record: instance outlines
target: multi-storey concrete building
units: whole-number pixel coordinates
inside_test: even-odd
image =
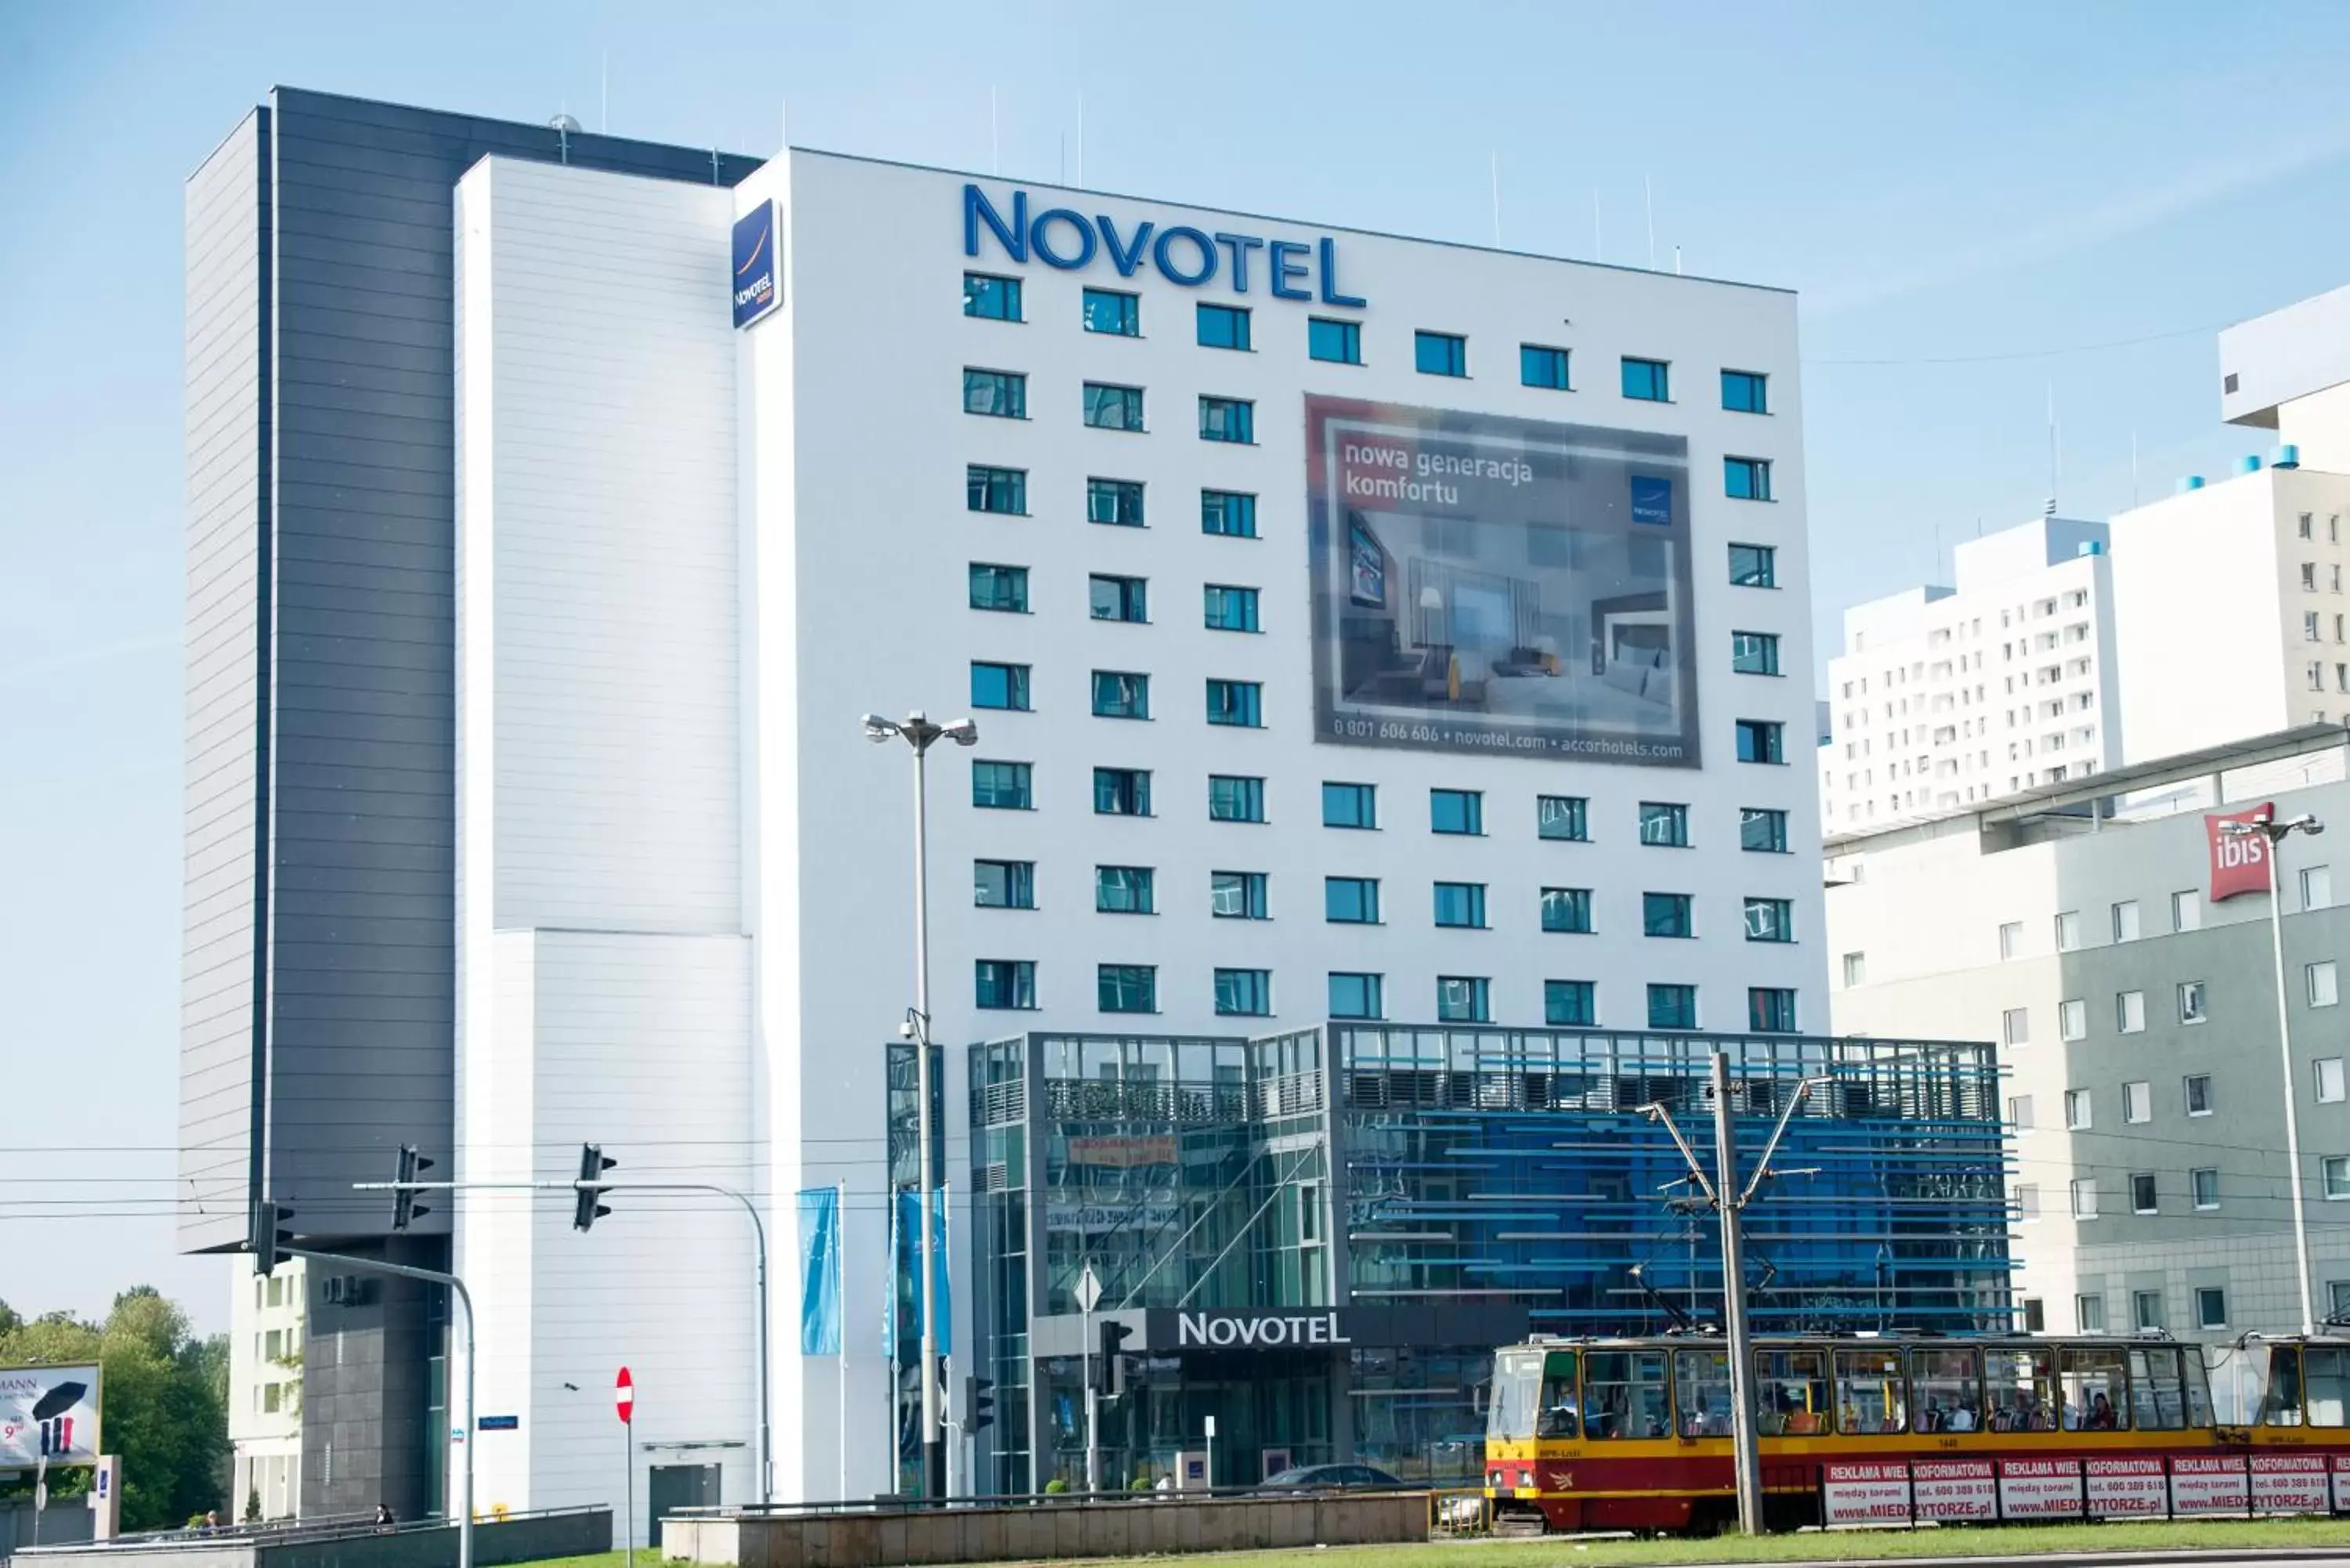
[[[307,1332],[307,1265],[295,1259],[266,1278],[240,1276],[232,1293],[228,1425],[232,1453],[230,1505],[236,1518],[280,1519],[299,1513],[302,1495],[302,1395]]]

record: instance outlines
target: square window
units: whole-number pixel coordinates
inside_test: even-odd
[[[1436,882],[1434,886],[1434,924],[1440,928],[1486,929],[1485,886],[1474,883]]]
[[[1253,442],[1253,402],[1249,400],[1203,395],[1199,400],[1199,433],[1202,441],[1249,444]]]
[[[1026,472],[1015,469],[967,464],[967,509],[972,512],[1018,515],[1026,514]]]
[[[1771,462],[1767,460],[1727,456],[1724,460],[1725,494],[1731,498],[1766,502],[1773,499],[1771,484]]]
[[[1094,716],[1127,720],[1147,720],[1149,716],[1149,677],[1146,674],[1126,671],[1095,670],[1091,677],[1091,710]]]
[[[1637,400],[1670,401],[1669,363],[1627,357],[1621,360],[1621,389],[1623,398]]]
[[[1858,987],[1866,982],[1866,954],[1856,951],[1841,955],[1843,983],[1847,988]]]
[[[1721,406],[1726,410],[1760,414],[1768,413],[1767,377],[1762,374],[1725,369],[1721,374]]]
[[[1746,938],[1749,941],[1786,943],[1795,940],[1792,927],[1792,899],[1750,896],[1743,900]]]
[[[971,665],[971,703],[975,708],[1009,711],[1030,711],[1029,666],[974,661]]]
[[[2087,1130],[2094,1127],[2094,1107],[2091,1091],[2085,1089],[2071,1089],[2064,1092],[2064,1103],[2065,1114],[2067,1130]]]
[[[1232,727],[1263,727],[1261,683],[1211,679],[1206,681],[1206,714],[1209,724]]]
[[[1648,1027],[1655,1029],[1695,1030],[1698,1026],[1697,987],[1688,984],[1651,983],[1647,988]]]
[[[1158,1012],[1156,998],[1156,967],[1149,965],[1103,964],[1097,966],[1097,1010],[1104,1012],[1128,1013],[1150,1013]]]
[[[1438,1016],[1440,1023],[1491,1023],[1490,978],[1483,977],[1440,976],[1438,980]]]
[[[2173,893],[2170,898],[2173,929],[2177,932],[2191,931],[2199,929],[2201,922],[2201,898],[2197,891],[2189,889]]]
[[[1568,349],[1529,344],[1521,344],[1521,381],[1526,387],[1565,391],[1570,389],[1570,358]]]
[[[1641,844],[1651,846],[1689,847],[1688,825],[1688,807],[1685,804],[1644,802],[1639,805],[1639,836]]]
[[[1415,368],[1419,373],[1452,377],[1466,377],[1466,340],[1464,337],[1422,330],[1415,333]]]
[[[974,609],[1012,613],[1028,612],[1028,572],[1026,567],[972,562],[968,568],[970,607]]]
[[[2205,1003],[2206,988],[2202,981],[2179,982],[2177,988],[2179,1020],[2182,1024],[2200,1024],[2208,1020]]]
[[[2020,1220],[2035,1220],[2041,1217],[2039,1189],[2035,1183],[2019,1183],[2013,1189],[2016,1215]]]
[[[978,960],[974,963],[975,1005],[980,1010],[1032,1010],[1036,1007],[1035,982],[1035,964],[1033,961]]]
[[[1741,849],[1747,852],[1784,854],[1788,852],[1787,815],[1785,811],[1774,808],[1742,807],[1740,816]]]
[[[1151,815],[1151,775],[1148,770],[1098,767],[1093,770],[1094,809],[1097,815],[1132,816]]]
[[[1780,675],[1780,639],[1777,634],[1746,631],[1732,631],[1732,669],[1734,673],[1775,676]]]
[[[1147,579],[1096,574],[1089,577],[1089,603],[1091,618],[1103,621],[1140,623],[1149,620]]]
[[[1023,320],[1021,280],[1017,278],[974,273],[964,273],[963,314],[970,317],[1015,322]]]
[[[2142,1032],[2145,1027],[2145,1000],[2143,992],[2132,991],[2119,993],[2116,999],[2116,1026],[2119,1033],[2126,1034]]]
[[[1328,1012],[1333,1019],[1378,1019],[1383,1017],[1383,976],[1374,973],[1333,971],[1328,976]]]
[[[2207,1331],[2224,1329],[2227,1325],[2226,1291],[2220,1287],[2198,1287],[2195,1291],[2198,1329]]]
[[[1272,1013],[1270,971],[1265,970],[1217,968],[1213,972],[1214,1012],[1219,1015],[1236,1016],[1266,1016]]]
[[[2133,1212],[2138,1214],[2152,1214],[2158,1211],[2158,1198],[2156,1179],[2151,1173],[2135,1173],[2130,1177]]]
[[[1034,909],[1034,863],[1025,861],[978,860],[974,862],[974,906],[982,908]]]
[[[2308,1004],[2312,1008],[2330,1007],[2338,1004],[2337,961],[2324,961],[2304,966],[2305,988]]]
[[[1732,586],[1762,588],[1775,588],[1775,546],[1732,543],[1729,545],[1730,580]]]
[[[1201,529],[1203,534],[1222,536],[1253,538],[1257,536],[1255,496],[1252,494],[1204,489],[1201,493]]]
[[[963,371],[963,407],[966,413],[993,417],[1025,419],[1025,376],[1017,373],[967,368]]]
[[[1783,764],[1783,726],[1780,722],[1741,719],[1736,721],[1736,759],[1742,763]]]
[[[1209,806],[1211,821],[1261,824],[1265,821],[1263,790],[1264,781],[1260,777],[1211,774],[1209,780]]]
[[[2075,1311],[2077,1332],[2085,1334],[2103,1334],[2106,1331],[2105,1303],[2101,1295],[2083,1294],[2075,1297]],[[2094,1183],[2091,1183],[2091,1211],[2085,1218],[2094,1218]],[[2074,1211],[2078,1214],[2077,1200]]]
[[[2016,1008],[2002,1011],[2002,1043],[2009,1045],[2019,1045],[2028,1044],[2030,1040],[2028,1009]]]
[[[2079,999],[2068,999],[2059,1002],[2060,1039],[2068,1043],[2085,1040],[2087,1032],[2085,1001]]]
[[[2314,1079],[2314,1096],[2318,1103],[2328,1104],[2345,1103],[2345,1059],[2341,1057],[2318,1058],[2313,1064]]]
[[[1749,988],[1749,1028],[1757,1033],[1794,1033],[1797,1028],[1795,1010],[1795,991],[1785,988]]]
[[[1251,349],[1251,312],[1245,307],[1200,303],[1196,307],[1196,339],[1200,347],[1243,351]]]
[[[1148,915],[1155,913],[1155,871],[1149,867],[1097,866],[1096,877],[1097,912],[1118,914]]]
[[[1545,888],[1541,892],[1541,929],[1548,933],[1587,934],[1593,931],[1592,890],[1586,888]]]
[[[1087,516],[1089,523],[1102,525],[1140,527],[1145,525],[1145,487],[1140,482],[1095,477],[1088,477],[1087,494]]]
[[[2163,1295],[2161,1292],[2142,1290],[2132,1292],[2133,1326],[2141,1331],[2159,1330],[2163,1325]]]
[[[1537,797],[1537,837],[1546,840],[1575,842],[1587,841],[1587,797],[1542,795]]]
[[[1330,923],[1379,924],[1379,885],[1377,878],[1326,877],[1326,920]]]
[[[2138,940],[2140,934],[2139,906],[2136,900],[2128,900],[2115,903],[2112,908],[2114,940],[2116,943]]]
[[[2033,1096],[2028,1095],[2011,1096],[2006,1102],[2006,1120],[2012,1128],[2030,1129],[2036,1127],[2034,1101]]]
[[[1651,938],[1694,939],[1693,900],[1690,895],[1678,893],[1643,892],[1643,933]]]
[[[2130,1081],[2123,1084],[2123,1111],[2125,1123],[2134,1125],[2150,1122],[2152,1116],[2152,1094],[2150,1081]]]
[[[1021,762],[975,760],[972,765],[972,798],[974,808],[1024,810],[1033,809],[1032,764]]]
[[[2081,921],[2077,911],[2066,911],[2055,916],[2055,935],[2056,950],[2061,952],[2074,950],[2081,947]]]
[[[1253,587],[1210,584],[1203,587],[1205,627],[1209,629],[1254,633],[1259,631],[1259,590]]]
[[[1439,834],[1477,836],[1482,835],[1482,792],[1434,788],[1430,793],[1431,831]]]
[[[2094,1220],[2098,1218],[2098,1195],[2096,1179],[2074,1179],[2070,1184],[2072,1214],[2077,1220]]]
[[[1359,365],[1363,363],[1359,324],[1352,321],[1315,317],[1308,317],[1308,339],[1309,358],[1317,361]]]
[[[1087,382],[1083,385],[1083,421],[1087,427],[1139,432],[1145,429],[1142,388]]]
[[[2220,1172],[2216,1168],[2198,1168],[2190,1170],[2190,1188],[2194,1208],[2199,1210],[2217,1210],[2220,1205]]]
[[[1087,287],[1082,294],[1081,307],[1084,330],[1090,333],[1134,337],[1139,337],[1139,296],[1134,294]]]
[[[1322,819],[1325,826],[1355,829],[1371,829],[1376,827],[1376,786],[1370,784],[1325,782],[1322,786]]]
[[[1593,1027],[1596,1025],[1596,986],[1591,981],[1545,980],[1544,984],[1545,1023],[1552,1027]]]
[[[2328,1200],[2338,1200],[2350,1198],[2350,1157],[2330,1156],[2322,1158],[2322,1172],[2324,1194]]]
[[[2214,1109],[2212,1081],[2209,1075],[2189,1075],[2183,1081],[2186,1113],[2189,1117],[2211,1115]]]

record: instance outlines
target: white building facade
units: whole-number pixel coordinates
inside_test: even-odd
[[[237,1520],[287,1518],[298,1513],[301,1495],[302,1368],[307,1343],[306,1264],[291,1259],[268,1278],[240,1277],[232,1297],[228,1422],[232,1456],[230,1507]]]

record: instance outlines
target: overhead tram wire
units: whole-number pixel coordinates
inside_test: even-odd
[[[2223,322],[2123,338],[2043,348],[1988,354],[1887,358],[1801,358],[1803,367],[1867,367],[1888,368],[1981,364],[2024,361],[2097,352],[2215,333],[2235,323]]]

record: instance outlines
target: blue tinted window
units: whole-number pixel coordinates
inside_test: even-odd
[[[1250,313],[1247,308],[1201,303],[1196,306],[1197,342],[1200,346],[1224,349],[1245,350],[1251,348]]]
[[[1724,461],[1725,493],[1731,498],[1767,501],[1772,500],[1771,462],[1765,460],[1726,456]]]
[[[1257,536],[1255,495],[1203,489],[1201,495],[1201,524],[1203,533],[1217,535],[1252,538]]]
[[[1784,853],[1788,852],[1787,813],[1783,809],[1743,807],[1741,811],[1741,846],[1745,852]]]
[[[1264,821],[1263,782],[1263,778],[1232,775],[1211,775],[1209,781],[1209,801],[1211,819],[1215,821],[1261,823]]]
[[[1482,884],[1439,882],[1434,885],[1434,923],[1440,927],[1471,929],[1485,929],[1485,888]]]
[[[1147,1013],[1157,1012],[1155,966],[1107,964],[1097,966],[1097,1010],[1107,1012]]]
[[[1024,471],[1014,469],[976,465],[967,465],[967,508],[973,512],[1023,514],[1026,512]]]
[[[1589,981],[1545,980],[1544,984],[1545,1024],[1554,1027],[1589,1027],[1596,1025],[1595,983]]]
[[[974,904],[982,908],[1035,909],[1033,861],[974,860]]]
[[[1733,543],[1729,547],[1731,583],[1734,586],[1768,588],[1775,587],[1775,547],[1762,545]]]
[[[965,412],[993,417],[1025,418],[1025,375],[1015,373],[966,368],[963,372],[963,405]]]
[[[1749,992],[1749,1028],[1757,1033],[1794,1033],[1798,1027],[1796,1016],[1796,993],[1793,989],[1772,988],[1752,988]],[[1693,1022],[1686,1027],[1695,1027]]]
[[[1584,797],[1544,795],[1537,799],[1538,836],[1544,839],[1577,842],[1587,841],[1587,800]]]
[[[1263,970],[1219,969],[1213,972],[1214,1010],[1219,1015],[1262,1016],[1271,1014],[1270,971]]]
[[[1139,335],[1139,298],[1134,294],[1088,288],[1083,291],[1082,317],[1085,331],[1132,337]]]
[[[1692,1030],[1698,1028],[1696,988],[1692,985],[1652,983],[1648,986],[1648,1027],[1656,1029],[1673,1029]]]
[[[1775,634],[1744,631],[1733,631],[1732,668],[1734,672],[1774,676],[1781,673],[1779,654],[1780,638]]]
[[[1643,892],[1644,933],[1647,937],[1680,939],[1694,938],[1693,902],[1690,894]]]
[[[1665,362],[1625,357],[1621,362],[1621,388],[1624,398],[1643,400],[1669,401],[1669,365]]]
[[[1092,675],[1092,711],[1095,716],[1137,720],[1149,719],[1149,676],[1137,672],[1096,670]]]
[[[1483,977],[1442,976],[1438,979],[1438,1016],[1441,1023],[1491,1023],[1490,979]]]
[[[1260,629],[1258,617],[1259,593],[1256,588],[1208,584],[1204,589],[1205,624],[1207,628],[1255,633]]]
[[[1091,619],[1140,623],[1148,620],[1147,579],[1100,575],[1089,576],[1089,601]]]
[[[1541,895],[1541,929],[1546,933],[1588,934],[1593,930],[1591,891],[1586,888],[1544,888]]]
[[[1521,384],[1530,387],[1561,390],[1569,389],[1569,351],[1564,348],[1525,344],[1521,347]]]
[[[1262,688],[1260,683],[1210,679],[1206,686],[1207,720],[1211,724],[1243,727],[1262,727]]]
[[[1266,875],[1261,872],[1213,871],[1211,875],[1211,917],[1217,919],[1263,919],[1269,918]]]
[[[1362,356],[1359,323],[1352,321],[1314,317],[1308,320],[1309,356],[1312,359],[1333,363],[1362,364]]]
[[[1466,339],[1461,336],[1426,331],[1415,332],[1415,368],[1419,373],[1453,377],[1466,377]]]
[[[1759,414],[1768,412],[1767,377],[1757,373],[1726,369],[1721,372],[1722,406],[1725,410]]]
[[[1328,1013],[1334,1019],[1378,1019],[1383,1017],[1383,976],[1376,973],[1335,971],[1327,975]]]
[[[1096,767],[1093,772],[1094,810],[1098,815],[1148,816],[1151,815],[1151,774],[1146,770]]]
[[[1024,762],[974,761],[972,765],[972,804],[976,808],[1032,810],[1031,764]]]
[[[1736,755],[1742,763],[1780,764],[1784,763],[1783,739],[1783,726],[1780,722],[1736,720]]]
[[[974,562],[969,567],[969,595],[971,608],[1007,612],[1025,612],[1028,608],[1028,570],[1024,567]]]
[[[1770,942],[1793,942],[1793,900],[1778,898],[1748,897],[1744,899],[1743,915],[1746,937],[1749,941]]]
[[[1436,789],[1431,791],[1431,829],[1437,834],[1482,835],[1482,792]]]
[[[1087,427],[1136,431],[1144,430],[1143,392],[1139,388],[1087,382],[1083,387],[1084,422]]]
[[[1376,786],[1370,784],[1325,782],[1322,787],[1323,822],[1326,826],[1367,829],[1376,827]]]
[[[1145,524],[1144,485],[1139,482],[1090,477],[1087,481],[1087,513],[1088,523],[1106,525],[1140,527]]]
[[[1097,912],[1129,914],[1155,914],[1155,873],[1149,867],[1097,866],[1096,888]]]
[[[1018,278],[972,273],[965,273],[963,312],[967,317],[1019,322],[1022,318],[1022,285]]]
[[[1244,400],[1203,396],[1200,400],[1200,434],[1202,441],[1244,444],[1253,442],[1253,402]]]
[[[1642,844],[1652,846],[1689,847],[1688,808],[1684,804],[1643,802],[1639,805],[1639,837]]]
[[[1326,877],[1326,919],[1332,923],[1356,923],[1375,924],[1379,922],[1379,883],[1376,878]]]
[[[973,661],[971,666],[971,701],[973,707],[985,709],[1025,711],[1030,708],[1028,666]]]
[[[975,1007],[984,1010],[1028,1010],[1036,1007],[1034,961],[981,960],[975,961]]]

